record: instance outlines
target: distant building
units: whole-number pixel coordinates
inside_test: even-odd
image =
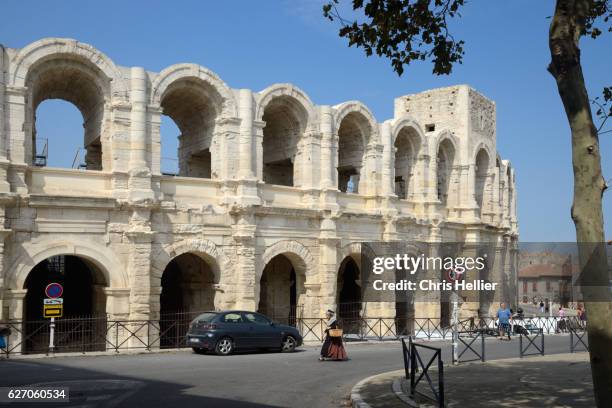
[[[572,272],[573,268],[571,255],[549,252],[539,252],[537,253],[521,253],[519,257],[519,271],[518,275],[519,293],[519,298],[522,303],[537,303],[550,301],[567,305],[571,299],[571,292]]]

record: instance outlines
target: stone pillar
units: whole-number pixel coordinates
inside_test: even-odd
[[[7,144],[5,108],[4,109],[5,101],[5,86],[6,82],[5,77],[4,58],[5,48],[0,44],[0,193],[6,192],[10,192],[10,185],[8,181],[8,170],[9,162],[7,158]]]
[[[153,199],[153,192],[151,189],[151,172],[147,162],[147,76],[145,70],[139,67],[133,67],[131,70],[131,110],[130,119],[131,123],[130,134],[130,156],[128,189],[130,202],[140,202]]]
[[[257,180],[263,181],[263,130],[265,126],[265,122],[261,121],[253,121],[253,134],[254,154],[255,160],[254,165],[256,170],[255,172]]]
[[[475,317],[479,316],[480,312],[480,296],[478,291],[472,290],[463,290],[460,294],[463,299],[463,303],[460,308],[460,319]],[[479,243],[481,238],[479,229],[473,228],[468,228],[465,237],[464,250],[461,256],[474,258],[478,256]],[[464,280],[467,282],[473,282],[479,278],[479,274],[477,270],[474,269],[470,271],[466,271]]]
[[[335,218],[331,217],[329,213],[322,219],[320,227],[320,232],[318,240],[319,248],[319,257],[318,276],[320,284],[319,289],[319,310],[312,310],[313,316],[304,316],[307,317],[316,318],[323,317],[325,311],[329,309],[338,312],[337,307],[338,247],[340,239],[337,235]],[[322,327],[319,325],[312,329],[315,333],[311,335],[312,339],[319,338],[323,338],[323,334]],[[310,321],[311,325],[314,321]]]
[[[131,288],[129,300],[130,304],[129,315],[130,320],[141,321],[134,324],[133,330],[139,339],[132,337],[128,343],[132,347],[143,347],[142,341],[148,344],[149,334],[153,340],[158,335],[149,330],[143,322],[152,318],[151,309],[152,294],[151,289],[151,258],[153,233],[150,227],[151,209],[145,206],[133,206],[129,229],[126,234],[130,244],[130,253],[128,265],[128,273]]]
[[[254,216],[246,211],[241,210],[233,215],[236,221],[232,227],[232,237],[234,241],[236,250],[236,261],[237,279],[233,285],[232,291],[235,297],[234,299],[235,308],[240,309],[255,311],[257,310],[256,296],[255,292],[257,285],[255,281],[256,271],[256,253],[255,249],[256,241],[256,228]]]
[[[333,124],[333,117],[331,107],[327,105],[319,107],[320,113],[320,132],[321,136],[320,153],[320,173],[321,175],[319,188],[337,190],[337,173],[335,165],[337,158],[337,151],[333,149],[334,145]]]
[[[5,138],[8,143],[6,147],[11,164],[8,177],[11,188],[14,193],[27,194],[28,190],[26,182],[26,174],[27,164],[32,162],[32,144],[35,142],[31,139],[26,141],[26,137],[32,138],[31,129],[33,125],[27,122],[27,112],[26,99],[27,89],[23,87],[14,87],[6,86],[5,91],[5,116],[8,120],[8,132]]]
[[[382,185],[380,193],[386,196],[395,196],[395,166],[394,164],[395,148],[392,137],[390,121],[386,121],[379,125],[379,129],[380,133],[383,150],[382,151],[382,168],[381,175]]]
[[[28,334],[23,332],[25,328],[23,324],[24,314],[24,300],[27,293],[27,289],[10,289],[5,292],[4,308],[6,309],[5,316],[7,320],[14,322],[11,329],[12,333],[9,339],[9,348],[15,353],[20,353],[25,349],[23,341],[23,336]]]
[[[131,132],[130,169],[140,169],[147,168],[146,153],[147,125],[147,76],[144,68],[134,66],[131,70],[131,90],[130,94],[131,102]]]
[[[254,140],[253,135],[253,123],[254,119],[253,104],[253,98],[252,91],[248,89],[240,89],[239,94],[239,105],[240,125],[239,130],[240,134],[239,151],[239,164],[240,168],[239,173],[239,178],[247,179],[251,179],[255,177],[253,162],[253,159],[255,150],[253,144]]]
[[[253,96],[249,89],[241,89],[239,92],[239,110],[240,122],[239,127],[238,168],[239,166],[238,175],[239,180],[236,193],[238,201],[243,205],[259,205],[261,201],[258,195],[257,182],[257,175],[260,173],[254,169],[257,164],[258,152],[261,152],[261,145],[257,147],[257,141],[255,136]],[[259,131],[263,132],[262,127]]]

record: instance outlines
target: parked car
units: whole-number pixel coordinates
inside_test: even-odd
[[[192,321],[186,337],[187,343],[197,353],[212,351],[219,355],[228,355],[237,350],[258,349],[275,349],[285,352],[292,352],[303,343],[302,337],[295,327],[279,324],[264,315],[254,312],[233,310],[220,312],[204,312]]]

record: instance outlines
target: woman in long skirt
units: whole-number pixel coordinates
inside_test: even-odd
[[[342,337],[333,337],[329,335],[329,330],[339,328],[333,311],[329,310],[326,313],[326,320],[325,339],[321,351],[319,360],[322,361],[329,359],[337,361],[343,361],[348,359],[347,354],[343,346]]]

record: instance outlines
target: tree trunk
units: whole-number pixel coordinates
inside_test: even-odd
[[[588,335],[591,366],[596,402],[598,407],[603,407],[612,400],[612,305],[608,286],[610,279],[607,264],[603,223],[602,198],[606,185],[602,175],[598,135],[594,125],[588,96],[581,67],[579,43],[586,17],[592,5],[592,0],[557,0],[554,16],[551,23],[549,35],[549,44],[552,58],[549,69],[556,81],[560,97],[564,106],[571,130],[572,152],[574,179],[574,195],[571,215],[575,225],[577,242],[579,252],[580,282],[588,318]]]

